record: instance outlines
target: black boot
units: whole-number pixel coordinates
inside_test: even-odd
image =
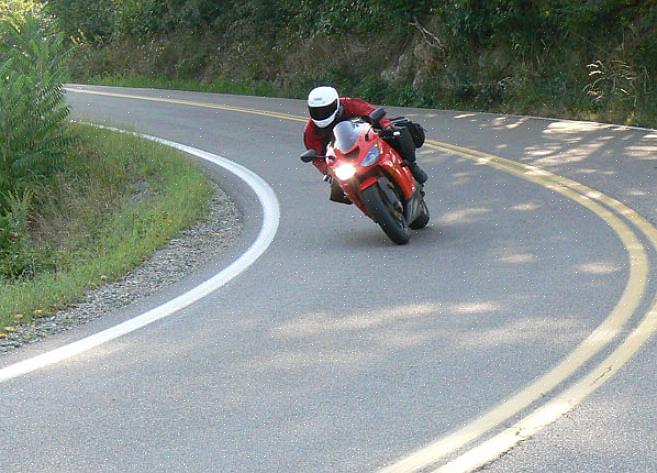
[[[420,168],[416,161],[408,162],[408,166],[415,179],[418,183],[423,184],[427,181],[428,177],[425,171]]]
[[[346,196],[344,192],[337,183],[336,181],[331,181],[331,190],[329,199],[332,201],[345,204],[350,205],[352,204],[351,200]]]

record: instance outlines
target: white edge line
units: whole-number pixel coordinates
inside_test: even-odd
[[[276,235],[280,218],[280,207],[275,192],[261,177],[245,167],[220,156],[195,148],[153,136],[129,132],[119,129],[92,124],[92,126],[117,132],[130,134],[174,148],[222,167],[244,181],[256,194],[263,210],[263,222],[258,236],[251,246],[233,263],[209,279],[187,292],[155,308],[115,326],[61,347],[0,369],[0,383],[10,380],[75,356],[167,317],[185,308],[215,291],[243,272],[257,260],[268,248]]]

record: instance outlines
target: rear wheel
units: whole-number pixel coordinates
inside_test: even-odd
[[[394,242],[400,245],[408,243],[410,236],[410,231],[404,220],[402,205],[398,199],[394,202],[390,202],[386,194],[380,189],[378,183],[362,191],[361,198],[371,217],[376,221],[387,236]]]

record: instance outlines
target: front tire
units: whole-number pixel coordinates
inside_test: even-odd
[[[401,245],[408,243],[410,236],[410,231],[404,219],[403,213],[399,210],[395,210],[395,205],[401,209],[401,201],[389,202],[385,194],[379,188],[378,183],[364,190],[361,194],[361,198],[371,217],[376,221],[387,236],[395,243]]]

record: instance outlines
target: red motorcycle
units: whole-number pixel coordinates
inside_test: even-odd
[[[348,199],[379,225],[391,240],[400,245],[408,243],[410,236],[410,229],[419,229],[426,226],[430,218],[429,212],[424,197],[423,185],[417,182],[397,151],[379,135],[381,129],[379,122],[386,113],[381,107],[372,112],[369,123],[362,119],[355,119],[338,123],[333,130],[333,139],[327,147],[326,156],[318,156],[314,150],[309,150],[300,156],[303,162],[310,162],[323,157],[327,164],[327,173],[340,187]]]

